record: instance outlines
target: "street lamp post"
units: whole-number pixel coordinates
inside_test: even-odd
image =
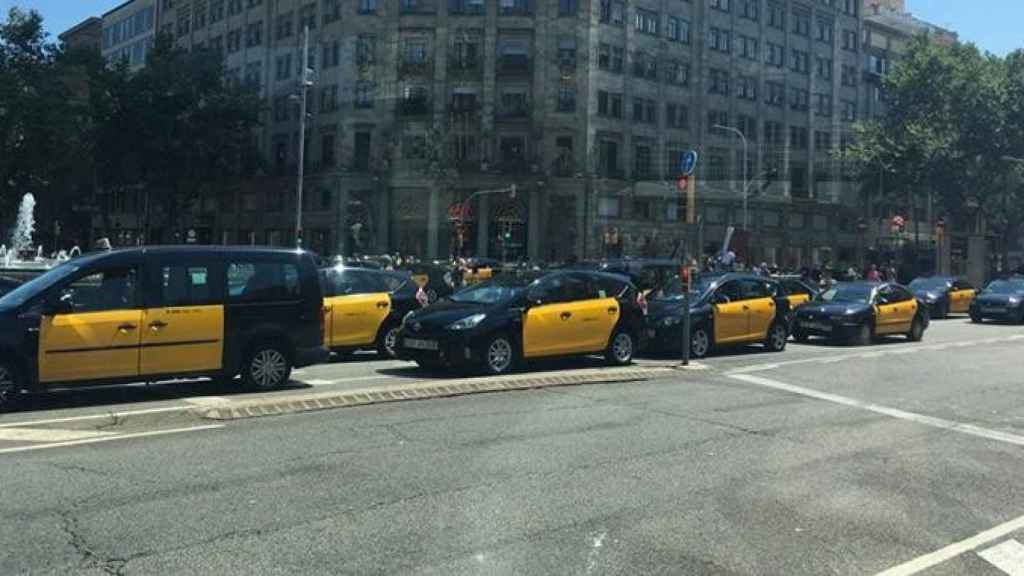
[[[312,73],[308,66],[309,46],[309,28],[307,24],[304,29],[302,60],[299,92],[297,96],[300,100],[299,104],[300,110],[299,141],[297,179],[296,211],[295,234],[297,248],[301,248],[303,243],[302,238],[303,198],[305,150],[305,137],[307,117],[307,109],[308,89],[313,86]]]
[[[748,172],[748,141],[743,132],[737,128],[718,124],[714,124],[711,128],[734,133],[742,140],[744,150],[743,155],[743,170],[742,207],[743,214],[742,223],[743,230],[747,232],[748,226],[748,195],[749,191]]]

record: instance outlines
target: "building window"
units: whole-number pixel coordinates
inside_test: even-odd
[[[758,39],[741,35],[739,36],[740,46],[740,55],[745,58],[752,60],[759,60],[759,44]]]
[[[294,13],[290,11],[278,16],[276,22],[276,31],[277,39],[284,39],[292,36],[293,30],[293,25]]]
[[[711,132],[714,126],[729,126],[729,114],[727,111],[717,110],[708,110],[708,120],[707,131]],[[718,133],[717,129],[714,133]]]
[[[338,85],[330,85],[322,87],[321,92],[321,113],[330,113],[336,111],[338,108]]]
[[[359,0],[359,5],[358,12],[361,14],[375,14],[377,10],[377,0]]]
[[[365,67],[375,64],[376,48],[376,37],[369,35],[360,35],[357,39],[355,54],[356,63],[357,67]]]
[[[671,103],[666,103],[665,124],[668,128],[689,129],[689,119],[688,108],[686,105]]]
[[[754,142],[758,141],[758,125],[757,121],[754,117],[746,115],[739,115],[737,118],[737,127],[749,141]],[[753,172],[751,169],[749,173]]]
[[[639,32],[649,35],[658,35],[658,28],[660,19],[660,15],[656,12],[646,10],[637,8],[634,15],[634,28]]]
[[[233,53],[239,51],[241,48],[241,41],[242,33],[241,29],[231,31],[227,33],[227,49],[228,53]]]
[[[738,86],[737,96],[740,98],[752,101],[757,101],[757,79],[750,77],[739,77],[737,82]]]
[[[291,67],[292,55],[291,53],[278,56],[276,60],[275,75],[276,80],[280,81],[289,79],[291,76]]]
[[[769,81],[765,83],[766,93],[765,103],[770,106],[776,107],[780,107],[784,104],[785,96],[785,87],[783,83]]]
[[[620,214],[620,198],[616,197],[600,197],[598,200],[598,207],[597,205],[598,216],[604,218],[617,218]]]
[[[730,93],[729,80],[729,71],[713,68],[708,69],[709,75],[709,86],[708,91],[710,94],[729,95]]]
[[[499,8],[499,14],[507,16],[523,16],[530,15],[532,12],[529,0],[498,0]]]
[[[782,5],[770,2],[768,5],[768,25],[773,28],[781,30],[785,30],[785,22],[786,10],[784,5]]]
[[[822,117],[832,117],[832,95],[828,93],[819,93],[815,95],[816,97],[815,115]]]
[[[609,44],[601,43],[598,47],[598,68],[604,70],[609,70],[611,57],[611,48]]]
[[[773,66],[779,68],[783,68],[785,64],[785,48],[781,45],[769,42],[767,44],[768,49],[766,55],[766,62],[769,66]]]
[[[562,70],[572,70],[576,69],[577,59],[576,39],[573,37],[563,37],[558,39],[558,57],[559,65]]]
[[[729,12],[731,7],[730,4],[730,0],[710,0],[710,4],[711,8],[721,11],[725,12]]]
[[[624,68],[625,54],[624,48],[619,46],[612,46],[611,71],[617,73],[622,73]]]
[[[323,46],[322,65],[324,69],[336,67],[340,64],[340,40],[334,40],[334,41],[327,43]]]
[[[599,13],[600,22],[620,26],[624,23],[625,4],[623,0],[601,0],[600,7],[600,15]]]
[[[790,126],[790,148],[797,150],[805,150],[808,146],[808,127]]]
[[[842,103],[842,119],[845,121],[855,121],[857,118],[857,105],[855,101],[844,100]]]
[[[220,22],[224,17],[224,0],[211,0],[210,5],[209,18],[211,23]]]
[[[634,148],[634,178],[649,178],[653,176],[652,165],[651,147],[647,145],[636,145]]]
[[[857,34],[855,30],[844,29],[842,32],[842,48],[845,50],[855,52],[857,51]]]
[[[783,126],[780,122],[772,121],[764,121],[764,140],[765,144],[779,146],[783,145]]]
[[[833,71],[834,64],[833,60],[828,58],[816,57],[816,70],[817,76],[825,80],[831,80],[833,76],[832,69]]]
[[[563,85],[559,88],[557,110],[560,112],[575,112],[576,108],[576,90],[575,86],[569,85]]]
[[[233,16],[242,12],[243,7],[242,0],[228,0],[228,15]]]
[[[831,149],[832,143],[831,132],[825,131],[815,131],[815,148],[819,151],[827,151]]]
[[[809,109],[809,90],[797,88],[792,88],[790,96],[790,106],[792,110],[799,111],[805,111]]]
[[[842,65],[841,70],[841,82],[842,86],[857,87],[857,67],[852,65]]]
[[[798,73],[809,74],[809,56],[808,52],[795,49],[792,50],[791,66],[791,70]]]
[[[760,0],[741,0],[741,9],[740,13],[741,17],[754,21],[759,20],[759,4]]]
[[[368,109],[373,108],[374,104],[375,85],[371,82],[358,82],[355,87],[354,108]]]
[[[327,24],[341,19],[341,0],[323,0],[323,22]]]
[[[575,16],[577,12],[577,0],[559,0],[559,16],[566,17]]]
[[[245,71],[244,81],[247,87],[258,91],[260,88],[262,83],[261,62],[254,62],[246,64]]]
[[[331,133],[321,135],[321,165],[323,169],[333,168],[336,162],[335,151],[335,135]],[[323,205],[321,201],[321,209],[328,209],[330,205],[329,194],[326,195],[328,199],[326,208]]]
[[[453,45],[453,53],[450,59],[450,66],[456,69],[463,70],[474,70],[479,67],[480,43],[479,38],[464,37],[457,38]]]
[[[713,27],[709,29],[708,38],[708,47],[712,50],[727,53],[731,52],[731,33],[728,31]]]
[[[678,86],[687,86],[689,82],[690,67],[688,63],[673,61],[668,63],[667,67],[666,78],[669,83]]]
[[[248,25],[246,37],[246,47],[262,46],[262,40],[263,22],[256,22]]]
[[[826,20],[818,20],[816,23],[816,40],[830,44],[833,42],[833,22]]]
[[[799,36],[810,36],[810,14],[795,11],[793,15],[793,21],[792,32]]]

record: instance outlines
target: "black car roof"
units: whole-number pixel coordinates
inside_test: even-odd
[[[108,260],[115,262],[134,259],[147,255],[183,255],[213,253],[229,255],[266,255],[277,254],[292,255],[309,254],[315,257],[312,252],[291,248],[268,247],[240,245],[225,246],[215,245],[174,245],[172,246],[149,246],[126,248],[122,248],[106,251],[91,252],[69,261],[81,265],[103,260]]]

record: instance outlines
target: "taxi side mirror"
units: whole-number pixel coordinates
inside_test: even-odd
[[[68,293],[56,294],[47,297],[42,308],[43,315],[48,316],[53,316],[72,313],[74,309],[72,301],[72,295]]]

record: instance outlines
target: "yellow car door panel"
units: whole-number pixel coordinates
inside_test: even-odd
[[[810,300],[810,296],[807,294],[791,294],[787,296],[787,300],[791,309],[793,309],[798,306],[807,302]]]
[[[217,371],[222,368],[224,339],[224,309],[222,305],[206,305],[157,308],[144,310],[142,326],[140,369],[142,375],[152,375]]]
[[[714,318],[714,339],[716,344],[733,343],[747,340],[749,335],[749,309],[746,302],[736,302],[715,304],[713,312]]]
[[[379,328],[391,312],[392,304],[390,294],[386,292],[378,293],[356,294],[325,298],[324,302],[329,311],[329,333],[330,347],[338,348],[370,345],[375,342]]]
[[[620,314],[619,303],[613,298],[596,298],[563,304],[564,309],[572,314],[569,320],[573,334],[566,346],[565,353],[586,353],[602,351],[607,347],[612,332],[617,323]]]
[[[876,307],[876,334],[892,334],[900,331],[901,320],[900,303],[893,303],[891,304],[881,304]]]
[[[973,301],[976,294],[976,291],[972,289],[962,289],[951,292],[951,303],[950,312],[964,313],[969,311],[970,306]]]
[[[766,339],[768,331],[775,317],[776,305],[775,300],[769,297],[753,299],[744,302],[749,308],[750,328],[749,339],[759,341]]]
[[[64,314],[43,317],[40,323],[38,362],[40,383],[67,382],[138,376],[139,370],[139,350],[142,315],[142,310],[113,310],[96,312]]]
[[[550,356],[567,353],[577,332],[573,319],[572,303],[557,303],[533,306],[526,313],[523,323],[523,356],[527,358]]]

